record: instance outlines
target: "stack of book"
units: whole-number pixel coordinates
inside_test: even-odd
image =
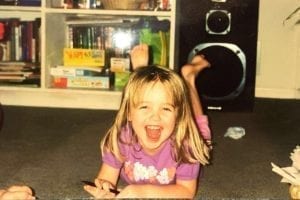
[[[104,50],[94,49],[66,48],[65,48],[63,54],[64,65],[59,65],[50,69],[50,73],[53,78],[52,85],[56,88],[75,88],[98,89],[109,89],[111,85],[110,83],[111,81],[110,73],[104,69],[105,57]]]
[[[19,62],[0,62],[0,85],[15,85],[15,86],[19,85],[23,85],[25,84],[39,86],[40,84],[40,67],[37,65],[31,63]]]
[[[58,88],[76,88],[97,89],[109,89],[111,85],[111,78],[110,73],[107,72],[102,68],[86,66],[57,66],[50,69],[50,72],[53,78],[53,87]]]
[[[87,67],[91,67],[95,68],[99,67],[109,70],[110,76],[109,75],[110,80],[105,80],[111,84],[106,84],[109,88],[122,89],[127,81],[130,71],[130,65],[129,52],[132,47],[137,44],[139,39],[136,27],[139,21],[139,18],[124,18],[116,17],[94,18],[79,18],[73,17],[66,20],[66,42],[67,46],[64,50],[64,66],[80,67],[84,69]],[[90,84],[86,84],[86,87],[91,87]],[[60,84],[60,86],[64,86],[67,84]],[[58,88],[58,84],[54,84]],[[71,76],[68,76],[69,81]],[[55,78],[54,82],[58,80]],[[64,81],[57,81],[61,83]]]

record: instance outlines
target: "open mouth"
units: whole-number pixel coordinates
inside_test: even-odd
[[[152,126],[146,126],[146,132],[148,139],[152,140],[153,141],[158,141],[160,137],[161,133],[161,128],[160,126],[156,126],[150,125]]]

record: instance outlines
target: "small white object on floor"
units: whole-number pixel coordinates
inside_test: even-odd
[[[292,161],[292,166],[288,167],[280,167],[275,164],[272,162],[271,161],[272,171],[283,177],[281,181],[282,182],[289,183],[293,185],[300,186],[300,147],[298,144],[296,147],[290,155],[290,157]]]
[[[246,133],[245,134],[245,129],[242,127],[229,127],[224,135],[224,137],[229,137],[236,140],[242,138]]]

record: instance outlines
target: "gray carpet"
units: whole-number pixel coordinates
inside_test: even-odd
[[[60,109],[4,106],[4,117],[3,127],[0,133],[0,188],[13,184],[26,184],[34,188],[37,195],[40,199],[76,199],[89,198],[88,194],[83,190],[80,180],[91,180],[96,176],[100,163],[99,140],[111,124],[116,112],[103,110]],[[213,154],[212,164],[205,167],[199,183],[199,189],[196,199],[288,199],[288,185],[280,182],[280,177],[271,171],[270,161],[282,166],[287,166],[291,164],[289,154],[300,141],[300,116],[298,111],[300,107],[300,101],[290,100],[256,99],[254,112],[208,112],[215,143]],[[232,126],[243,126],[246,131],[246,135],[237,141],[223,136],[227,128]]]

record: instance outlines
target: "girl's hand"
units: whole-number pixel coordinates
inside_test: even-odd
[[[36,198],[33,195],[32,190],[27,186],[12,186],[7,189],[1,190],[0,191],[0,200],[9,200],[16,199],[29,200],[33,200]]]
[[[113,189],[114,187],[111,183],[105,180],[99,179],[95,179],[95,183],[96,187],[88,185],[86,185],[84,186],[84,190],[88,192],[90,194],[95,198],[97,199],[106,198],[113,198],[117,195],[114,193],[110,192],[110,189]]]
[[[134,186],[133,185],[129,185],[124,188],[122,188],[122,189],[118,195],[117,194],[116,198],[125,198],[129,199],[127,198],[133,199],[141,196],[140,192],[143,192],[140,190],[136,190]]]

